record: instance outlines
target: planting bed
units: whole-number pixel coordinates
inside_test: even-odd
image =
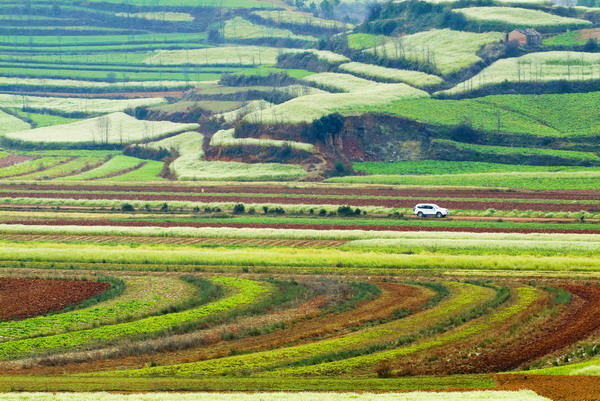
[[[349,196],[388,197],[424,197],[437,198],[441,197],[472,198],[521,199],[554,199],[587,201],[600,201],[600,190],[562,190],[545,191],[523,190],[468,189],[431,189],[415,187],[406,188],[390,186],[349,187],[337,186],[309,186],[305,187],[283,186],[270,184],[256,185],[248,185],[240,184],[225,186],[216,186],[212,184],[188,186],[164,184],[166,185],[133,185],[127,186],[127,191],[132,193],[141,192],[207,194],[211,193],[224,194],[231,193],[240,194],[249,193],[286,195],[284,194],[334,196],[338,195]],[[17,190],[42,191],[72,191],[103,192],[118,191],[120,187],[111,185],[60,185],[44,183],[31,185],[23,184],[18,186]],[[15,190],[14,186],[0,184],[0,190]]]
[[[4,193],[0,194],[4,198],[60,199],[69,200],[111,200],[136,201],[181,201],[207,203],[235,203],[258,204],[307,205],[333,205],[361,207],[369,206],[391,208],[413,208],[417,203],[428,202],[436,202],[436,198],[414,197],[408,200],[404,199],[372,199],[350,198],[318,198],[317,200],[306,197],[264,196],[257,197],[243,194],[233,195],[209,195],[201,193],[190,195],[167,194],[161,193],[153,194],[122,192],[124,193],[90,192],[37,192],[23,191]],[[547,212],[578,212],[583,211],[594,212],[598,210],[598,203],[578,203],[574,204],[564,203],[543,203],[511,201],[493,201],[487,200],[473,201],[439,200],[445,208],[457,210],[481,210],[492,209],[508,211],[515,210],[525,211],[532,210]]]
[[[36,242],[40,241],[57,242],[72,242],[113,243],[133,243],[156,244],[189,245],[220,245],[233,246],[237,245],[250,246],[273,246],[296,247],[323,247],[340,246],[348,241],[342,240],[309,240],[245,239],[221,238],[198,238],[156,237],[120,236],[98,235],[47,235],[11,234],[2,236],[2,240],[25,242]]]
[[[451,226],[438,226],[404,225],[400,222],[396,225],[390,225],[346,224],[329,224],[325,223],[317,224],[295,223],[291,222],[271,223],[239,223],[217,222],[182,222],[119,220],[88,220],[66,219],[48,219],[46,220],[8,220],[1,223],[6,224],[12,224],[54,226],[74,225],[89,226],[151,227],[192,227],[196,228],[205,227],[257,228],[264,229],[295,229],[320,230],[324,231],[337,230],[396,231],[464,232],[499,233],[521,233],[525,234],[534,233],[579,234],[600,234],[600,229],[595,225],[590,225],[584,229],[578,228],[527,228],[479,227],[475,225]]]
[[[20,319],[60,310],[70,305],[77,304],[109,289],[111,284],[102,282],[86,281],[56,280],[9,278],[0,278],[0,320]]]
[[[8,167],[13,165],[16,164],[24,162],[32,159],[32,157],[10,154],[12,155],[5,156],[7,157],[0,158],[0,168]]]

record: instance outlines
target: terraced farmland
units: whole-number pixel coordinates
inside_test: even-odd
[[[554,400],[587,401],[600,395],[600,188],[598,47],[592,39],[600,20],[589,8],[556,6],[539,1],[461,2],[417,1],[374,4],[347,1],[213,0],[95,0],[83,2],[33,0],[0,4],[0,394],[2,400],[279,400]],[[445,218],[415,216],[414,206],[429,202],[450,210]],[[535,27],[545,36],[541,45],[531,29],[524,44],[506,41],[507,30]]]

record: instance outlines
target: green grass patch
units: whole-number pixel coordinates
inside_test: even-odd
[[[374,47],[380,44],[385,41],[385,37],[380,36],[371,34],[363,33],[354,33],[347,36],[347,40],[349,48],[358,50],[370,48]]]
[[[430,124],[446,126],[456,126],[468,120],[475,129],[491,132],[500,132],[516,134],[557,137],[574,136],[597,136],[599,132],[595,129],[600,123],[600,114],[595,112],[600,101],[600,92],[589,93],[532,95],[495,95],[473,99],[453,100],[423,99],[395,101],[375,107],[364,106],[353,108],[358,113],[381,113],[395,115]]]
[[[598,171],[598,168],[594,167],[552,166],[509,165],[509,164],[463,161],[462,161],[421,160],[423,161],[376,162],[361,162],[353,163],[354,169],[376,175],[430,175],[451,174],[471,174],[524,172],[555,172]]]
[[[353,176],[330,178],[326,182],[349,183],[391,184],[400,185],[475,187],[513,188],[543,190],[573,190],[577,189],[588,190],[598,189],[600,185],[600,171],[575,171],[573,172],[534,172],[466,174],[442,174],[426,176],[420,175],[389,175]]]
[[[101,181],[108,181],[112,182],[121,181],[160,181],[165,179],[159,176],[164,166],[164,162],[151,160],[147,160],[145,165],[138,169],[128,172],[127,173],[104,179]]]
[[[586,42],[585,40],[579,39],[581,31],[577,30],[573,30],[575,31],[570,31],[562,34],[543,39],[543,45],[548,46],[577,46],[585,44]]]
[[[480,388],[494,388],[497,384],[491,375],[456,375],[443,377],[411,377],[382,379],[372,378],[332,378],[314,379],[250,378],[198,378],[194,379],[174,378],[114,378],[59,376],[54,377],[40,376],[16,376],[0,377],[0,391],[6,392],[18,390],[23,391],[64,391],[71,392],[75,389],[88,392],[103,391],[138,391],[142,392],[171,390],[169,391],[286,391],[377,391],[439,389]]]

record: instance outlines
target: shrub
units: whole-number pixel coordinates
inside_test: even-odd
[[[122,203],[121,210],[123,212],[131,212],[135,211],[135,210],[134,206],[129,203],[124,203],[123,205]]]
[[[235,214],[239,214],[244,213],[245,209],[245,208],[244,204],[240,203],[238,204],[236,204],[233,208],[233,213]]]

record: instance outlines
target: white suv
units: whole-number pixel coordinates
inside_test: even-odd
[[[441,208],[435,204],[419,204],[414,207],[413,212],[416,215],[420,217],[431,216],[435,216],[439,218],[446,217],[449,213],[448,209]]]

